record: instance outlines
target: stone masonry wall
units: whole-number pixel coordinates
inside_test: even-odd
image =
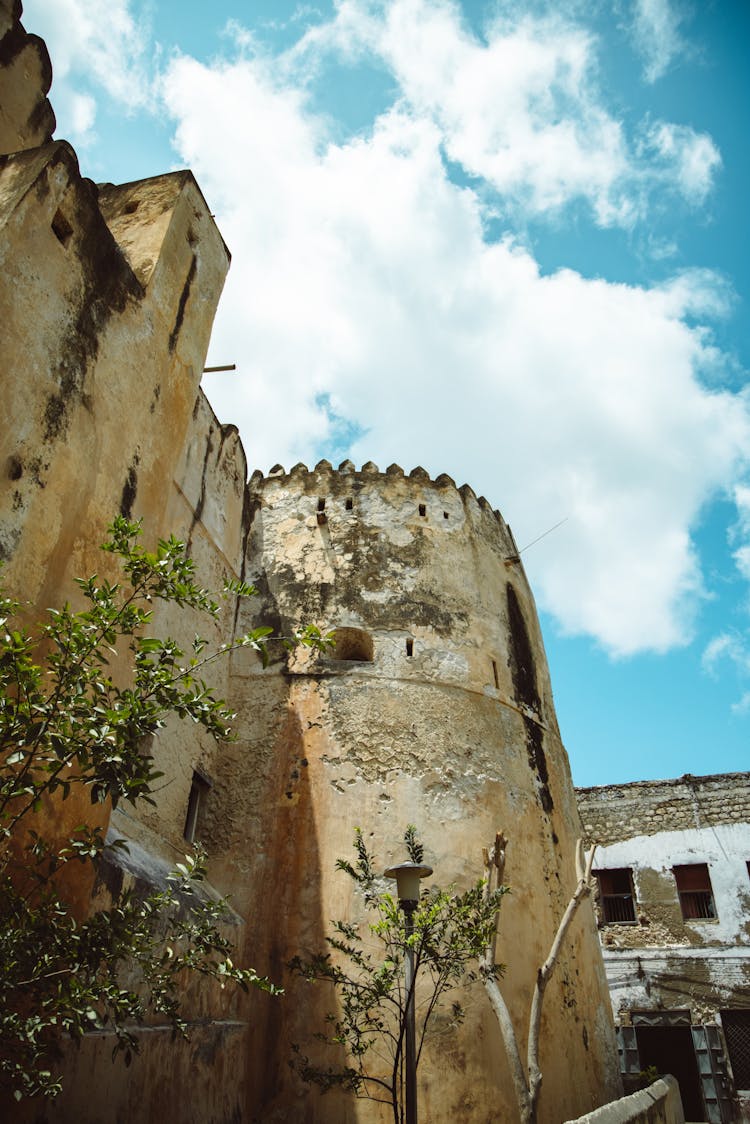
[[[636,835],[651,835],[668,830],[689,829],[750,822],[750,784],[746,773],[698,776],[686,775],[677,779],[650,781],[575,789],[584,830],[589,837],[603,845],[623,840]]]

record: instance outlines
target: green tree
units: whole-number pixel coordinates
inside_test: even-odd
[[[16,1096],[55,1095],[61,1087],[54,1070],[55,1048],[64,1034],[78,1040],[86,1030],[110,1028],[127,1065],[138,1048],[137,1027],[149,1014],[170,1019],[177,1032],[187,1032],[179,1010],[186,971],[273,991],[274,986],[251,969],[235,966],[223,924],[229,912],[226,904],[201,891],[205,860],[199,851],[178,865],[163,889],[144,896],[125,891],[115,895],[110,907],[79,917],[70,900],[70,864],[97,864],[106,847],[101,829],[84,823],[58,839],[42,813],[77,792],[87,791],[92,804],[153,802],[154,786],[161,775],[144,747],[172,715],[194,721],[219,740],[229,737],[232,715],[203,679],[207,666],[237,646],[250,646],[266,661],[271,629],[261,628],[214,650],[197,634],[187,653],[173,640],[149,635],[154,602],[166,602],[210,619],[217,616],[220,606],[196,583],[193,564],[177,539],[162,540],[152,553],[139,546],[140,526],[118,517],[103,548],[119,558],[123,579],[115,584],[93,577],[78,582],[85,608],[51,610],[33,631],[20,625],[20,604],[0,594],[0,1085]],[[285,644],[326,645],[318,629],[310,626]],[[227,596],[247,596],[256,592],[245,583],[233,583],[224,590]]]
[[[333,934],[326,938],[330,950],[308,959],[294,957],[289,968],[307,980],[328,983],[335,991],[339,1012],[327,1015],[326,1028],[313,1034],[316,1040],[349,1053],[349,1063],[337,1068],[317,1064],[296,1044],[293,1064],[303,1079],[325,1091],[338,1087],[392,1106],[394,1124],[403,1124],[404,1114],[406,1012],[409,998],[404,989],[404,960],[407,943],[414,949],[418,1066],[428,1030],[437,1011],[448,1007],[450,1023],[460,1023],[464,1014],[456,990],[481,977],[478,965],[496,930],[496,919],[506,887],[489,890],[482,880],[462,894],[433,887],[424,890],[413,916],[413,932],[407,936],[405,918],[396,898],[385,890],[359,828],[355,834],[356,863],[339,859],[336,866],[354,881],[372,918],[363,929],[340,920],[333,923]],[[405,843],[410,860],[421,864],[424,852],[412,825],[405,832]],[[491,970],[495,977],[502,975],[502,965],[494,963]]]

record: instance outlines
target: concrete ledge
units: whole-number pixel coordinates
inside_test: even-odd
[[[647,1088],[603,1106],[567,1124],[632,1124],[685,1124],[685,1120],[677,1081],[669,1074],[655,1082]]]

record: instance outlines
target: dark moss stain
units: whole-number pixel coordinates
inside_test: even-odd
[[[8,478],[15,481],[20,479],[23,474],[23,464],[21,460],[18,456],[12,455],[8,458],[7,465],[7,474]]]
[[[171,354],[174,350],[184,318],[187,303],[190,293],[192,285],[197,269],[197,261],[195,255],[191,259],[191,264],[183,287],[178,306],[175,322],[169,337],[168,346]]]
[[[150,406],[150,413],[153,414],[159,401],[161,393],[161,387],[158,383],[154,388],[152,400]]]
[[[50,165],[50,171],[57,164],[67,165],[72,187],[68,194],[70,220],[76,244],[76,259],[82,263],[79,294],[76,311],[69,328],[60,339],[59,350],[60,360],[55,371],[58,390],[49,397],[44,409],[44,441],[51,441],[61,436],[66,429],[70,410],[75,403],[87,405],[89,400],[84,391],[86,372],[98,355],[100,338],[109,320],[123,311],[129,301],[141,299],[144,291],[121,252],[99,212],[95,185],[79,177],[74,152],[62,141]]]
[[[525,619],[514,588],[511,583],[506,583],[506,590],[508,618],[510,636],[509,661],[517,701],[537,714],[541,714],[541,702],[538,691],[535,664]],[[554,803],[549,787],[549,776],[543,742],[543,730],[538,722],[524,714],[523,719],[525,728],[528,760],[531,768],[536,772],[539,788],[539,799],[545,813],[551,813]]]
[[[120,512],[123,517],[127,519],[131,519],[133,506],[136,498],[138,482],[137,470],[140,460],[138,453],[135,453],[131,464],[129,468],[123,488],[120,503]]]
[[[193,514],[186,544],[186,554],[191,554],[193,532],[198,522],[201,520],[205,504],[207,479],[209,460],[214,449],[213,440],[212,442],[213,429],[210,429],[207,437],[201,475],[201,484],[200,493]]]

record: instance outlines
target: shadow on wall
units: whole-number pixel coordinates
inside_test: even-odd
[[[285,989],[283,995],[275,998],[259,993],[251,1014],[248,1119],[255,1124],[289,1121],[291,1111],[303,1113],[294,1119],[308,1119],[301,1106],[304,1099],[321,1097],[319,1090],[307,1086],[296,1076],[290,1081],[289,1066],[293,1057],[293,1044],[298,1044],[317,1061],[312,1034],[325,1026],[326,1013],[337,1013],[337,1000],[333,990],[322,984],[311,984],[289,972],[287,965],[294,955],[307,955],[325,950],[330,921],[322,916],[320,901],[321,879],[334,877],[334,871],[322,871],[303,725],[292,701],[276,740],[273,756],[274,768],[266,787],[265,831],[259,845],[274,861],[266,865],[256,889],[257,910],[250,914],[245,960]],[[356,1108],[350,1095],[326,1093],[326,1109],[330,1120],[356,1120]],[[347,1063],[344,1051],[321,1046],[320,1063],[338,1070]],[[254,933],[254,915],[263,918]],[[290,1108],[296,1094],[300,1109]]]

